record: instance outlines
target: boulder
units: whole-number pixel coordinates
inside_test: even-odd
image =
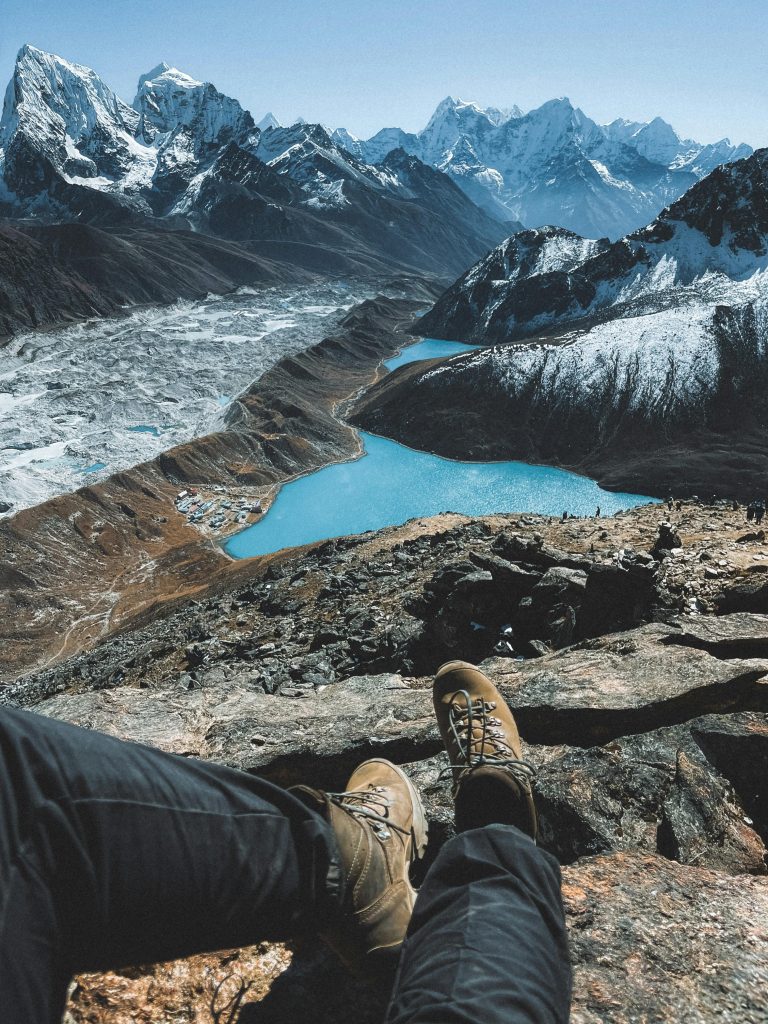
[[[765,1020],[768,973],[768,878],[734,877],[715,871],[681,865],[652,854],[619,853],[581,861],[563,871],[563,888],[574,976],[571,1024],[626,1024],[630,1022],[708,1024],[716,1020],[756,1024]]]
[[[172,688],[145,690],[120,686],[110,690],[58,695],[40,703],[35,711],[126,739],[149,744],[170,752],[219,761],[242,770],[263,774],[285,786],[306,781],[332,789],[341,789],[358,763],[372,756],[383,756],[399,762],[432,755],[441,747],[428,690],[411,688],[396,674],[352,678],[317,691],[310,685],[299,701],[289,696],[267,694],[240,678],[194,690]]]
[[[723,588],[715,599],[715,605],[719,614],[726,614],[738,612],[757,613],[768,613],[768,582],[758,577],[756,578],[744,578]]]
[[[580,637],[589,638],[629,628],[650,619],[652,608],[656,598],[656,587],[655,583],[657,563],[628,562],[624,561],[620,564],[596,564],[590,567],[578,619],[578,633]]]
[[[674,642],[701,648],[718,657],[725,658],[733,658],[768,657],[768,615],[758,614],[734,613],[717,617],[706,617],[695,615],[680,616],[676,621],[681,631],[675,634]]]
[[[755,713],[746,712],[727,716],[711,716],[691,723],[691,731],[695,740],[710,761],[731,783],[755,828],[768,842],[768,789],[765,784],[768,779],[768,716]]]
[[[656,622],[633,630],[582,642],[569,649],[526,662],[516,662],[505,659],[488,659],[482,666],[500,687],[516,716],[524,737],[530,742],[590,747],[630,733],[647,731],[704,714],[768,708],[768,659],[719,657],[680,641],[680,630]],[[754,627],[762,632],[762,621]]]
[[[678,532],[667,522],[662,522],[659,526],[658,535],[650,552],[656,557],[663,557],[673,550],[678,549],[682,547],[682,540]]]
[[[763,874],[768,870],[764,842],[753,828],[738,797],[727,782],[703,756],[685,725],[616,740],[606,747],[567,750],[540,768],[534,786],[540,816],[541,844],[565,864],[589,854],[626,850],[656,851],[681,862],[713,867],[727,872]]]

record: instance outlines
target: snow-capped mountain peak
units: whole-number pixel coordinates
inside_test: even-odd
[[[20,49],[6,95],[0,127],[0,146],[4,150],[6,184],[18,195],[36,194],[42,183],[59,174],[69,181],[99,180],[105,184],[120,175],[137,157],[135,135],[139,118],[136,112],[116,96],[93,70],[27,44]]]
[[[255,126],[261,131],[265,131],[270,128],[278,128],[282,127],[280,122],[271,111],[266,113],[262,119]]]
[[[438,104],[422,134],[439,138],[451,136],[472,128],[479,121],[494,125],[498,123],[491,117],[489,112],[472,102],[448,96]]]
[[[734,147],[726,140],[707,146],[683,138],[660,116],[647,123],[618,119],[600,126],[566,97],[552,99],[525,113],[516,107],[504,112],[450,96],[440,102],[423,130],[412,135],[397,128],[384,129],[367,141],[348,138],[340,143],[368,162],[380,162],[392,148],[401,148],[449,174],[472,199],[497,217],[501,214],[531,226],[559,224],[586,236],[616,238],[643,225],[667,204],[720,164],[749,155],[753,151],[747,146]]]
[[[502,108],[492,107],[485,108],[485,112],[494,125],[499,126],[512,119],[524,116],[523,110],[516,104],[511,107]]]
[[[152,141],[156,133],[167,134],[183,127],[193,129],[198,143],[221,143],[254,127],[253,119],[241,106],[238,101],[221,93],[211,83],[203,83],[177,69],[162,63],[139,79],[139,87],[132,107],[141,115],[140,132],[146,141]]]

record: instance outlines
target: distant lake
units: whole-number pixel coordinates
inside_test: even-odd
[[[391,371],[402,365],[416,361],[437,358],[444,358],[460,354],[464,352],[477,350],[483,346],[465,344],[457,342],[432,339],[425,339],[402,349],[396,356],[384,361],[385,367]]]
[[[404,523],[409,518],[429,516],[448,511],[474,516],[506,512],[525,512],[559,516],[566,510],[575,515],[593,515],[598,505],[604,515],[657,500],[646,496],[604,491],[591,479],[558,469],[519,462],[458,462],[408,448],[388,439],[360,431],[366,454],[356,461],[329,466],[284,485],[264,518],[230,539],[224,547],[232,557],[252,557],[337,536],[358,533]]]

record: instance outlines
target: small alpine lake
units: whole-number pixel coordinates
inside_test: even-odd
[[[253,557],[338,536],[365,532],[403,523],[410,518],[431,516],[447,511],[473,516],[511,512],[561,515],[565,511],[577,516],[594,515],[598,505],[604,515],[657,500],[646,496],[605,491],[591,479],[559,469],[516,462],[460,462],[417,451],[390,440],[360,431],[365,455],[354,461],[331,465],[285,484],[264,518],[226,541],[225,550],[235,558]]]
[[[443,358],[457,355],[465,352],[479,350],[482,346],[457,342],[426,338],[418,342],[404,347],[393,357],[384,361],[384,366],[391,371],[401,366],[412,362],[436,358]]]

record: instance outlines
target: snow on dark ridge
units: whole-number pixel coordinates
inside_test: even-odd
[[[689,296],[687,301],[600,322],[583,331],[562,331],[545,339],[514,345],[501,345],[455,357],[427,369],[416,365],[373,386],[353,409],[352,422],[365,429],[451,458],[514,459],[560,466],[587,473],[609,488],[652,494],[748,495],[753,488],[757,494],[768,471],[768,438],[764,413],[768,374],[768,299],[765,294],[750,299],[744,283],[736,283],[725,305]]]
[[[701,402],[716,384],[719,366],[713,338],[714,308],[702,302],[596,324],[589,331],[560,334],[556,342],[516,346],[513,351],[499,345],[473,354],[461,364],[461,372],[474,379],[480,390],[496,388],[515,401],[523,398],[532,381],[536,381],[538,403],[557,405],[568,400],[586,407],[593,401],[599,408],[622,408],[628,412],[671,418],[681,409]],[[424,381],[439,381],[455,372],[450,362],[425,374]],[[765,322],[765,303],[760,306],[760,318]]]
[[[637,236],[644,239],[654,240],[657,235],[663,240],[664,229],[673,222],[682,221],[705,236],[711,247],[725,246],[734,255],[743,249],[757,256],[764,255],[768,228],[768,149],[760,149],[752,155],[717,168],[661,214],[657,220]]]
[[[557,227],[516,233],[463,275],[420,322],[420,331],[431,337],[490,343],[518,341],[450,359],[432,368],[412,369],[374,387],[360,403],[354,421],[366,429],[454,457],[521,458],[580,469],[615,487],[646,493],[718,491],[743,495],[768,474],[768,436],[765,415],[768,361],[768,151],[764,150],[716,170],[644,229],[616,242],[587,240]]]
[[[503,242],[448,289],[420,323],[420,329],[431,336],[476,341],[507,341],[531,336],[542,330],[592,318],[622,315],[632,304],[660,308],[685,299],[691,291],[703,301],[726,301],[735,281],[746,283],[744,289],[736,289],[736,302],[762,294],[768,261],[768,150],[759,150],[750,157],[716,169],[646,227],[616,242],[587,240],[557,227],[523,231]]]
[[[315,124],[298,123],[288,128],[271,128],[262,133],[255,148],[255,155],[278,173],[287,175],[313,195],[328,195],[330,186],[335,187],[341,205],[346,204],[340,182],[353,180],[377,188],[386,188],[389,183],[377,169],[360,161],[351,154],[340,149],[323,126]]]

